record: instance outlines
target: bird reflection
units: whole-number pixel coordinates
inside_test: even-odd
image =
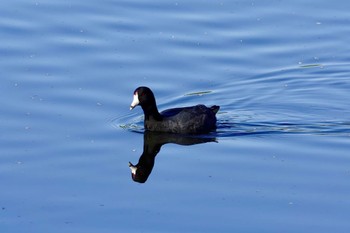
[[[216,141],[216,139],[212,137],[206,137],[182,135],[165,133],[145,131],[144,136],[144,141],[143,152],[136,166],[129,162],[129,166],[131,170],[132,179],[136,182],[145,183],[151,173],[154,166],[155,160],[156,155],[158,154],[160,150],[163,145],[168,143],[172,143],[185,146]]]

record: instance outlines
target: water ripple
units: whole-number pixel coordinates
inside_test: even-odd
[[[182,106],[187,106],[199,103],[206,103],[219,104],[221,108],[218,115],[218,128],[215,136],[220,138],[244,135],[254,135],[283,134],[287,133],[347,136],[350,134],[349,125],[350,106],[347,100],[350,83],[348,79],[349,72],[346,68],[348,64],[327,64],[321,65],[310,64],[297,67],[278,70],[257,75],[250,78],[236,79],[232,83],[214,84],[209,91],[204,89],[190,91],[186,94],[171,98],[161,97],[161,109]],[[142,114],[138,116],[134,114],[115,118],[112,122],[113,127],[120,127],[131,131],[140,133],[144,131]]]

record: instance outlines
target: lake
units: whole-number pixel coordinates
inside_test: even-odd
[[[0,136],[0,232],[12,233],[25,232],[109,233],[118,232],[292,232],[345,233],[350,232],[350,29],[350,2],[344,0],[307,2],[298,0],[228,1],[158,1],[81,1],[39,1],[14,0],[3,2],[0,11],[0,89],[1,93]],[[139,86],[149,86],[154,92],[160,110],[198,104],[219,105],[217,130],[205,135],[170,135],[145,132],[143,126],[143,113],[140,107],[129,110],[133,92]],[[128,163],[144,165],[141,177],[133,177]]]

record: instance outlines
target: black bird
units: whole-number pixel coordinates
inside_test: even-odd
[[[201,104],[196,106],[176,108],[166,110],[159,113],[154,95],[150,88],[142,86],[137,88],[134,92],[134,96],[130,107],[130,111],[139,104],[144,112],[144,126],[146,130],[157,132],[163,132],[185,134],[200,134],[207,133],[215,129],[216,129],[216,114],[220,107],[215,105],[210,107]]]

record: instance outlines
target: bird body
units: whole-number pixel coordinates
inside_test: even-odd
[[[166,110],[159,113],[153,92],[147,87],[138,87],[134,93],[134,98],[130,108],[131,110],[138,105],[140,105],[144,112],[144,125],[146,130],[157,132],[162,132],[184,134],[194,134],[207,133],[216,128],[216,114],[220,107],[215,105],[211,107],[207,107],[201,104],[199,105],[189,107],[175,108]]]

